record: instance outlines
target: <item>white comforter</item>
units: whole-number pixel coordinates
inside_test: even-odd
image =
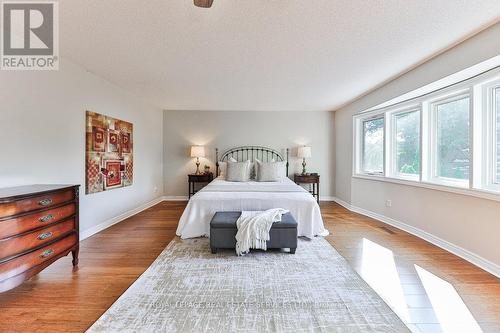
[[[230,182],[217,178],[192,197],[182,215],[177,229],[176,234],[184,239],[205,236],[209,236],[209,225],[214,214],[219,211],[263,211],[274,208],[282,208],[290,211],[298,223],[298,236],[304,236],[309,238],[328,235],[328,231],[324,228],[319,206],[313,196],[288,178],[281,182],[258,182],[252,181],[243,183],[237,182]]]

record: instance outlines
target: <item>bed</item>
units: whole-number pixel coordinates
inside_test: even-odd
[[[210,230],[209,225],[214,214],[219,211],[266,210],[272,208],[283,208],[289,210],[298,222],[298,235],[310,238],[328,235],[328,231],[324,228],[319,206],[314,198],[310,193],[287,177],[278,182],[259,182],[255,181],[241,182],[230,182],[221,177],[219,167],[221,162],[226,162],[231,158],[241,161],[259,159],[265,161],[285,161],[280,153],[270,148],[252,146],[248,147],[236,147],[225,152],[219,160],[218,155],[218,150],[216,150],[216,173],[217,177],[210,183],[191,198],[180,219],[176,234],[184,239],[204,236],[209,237]],[[286,155],[286,174],[288,177],[288,149]]]

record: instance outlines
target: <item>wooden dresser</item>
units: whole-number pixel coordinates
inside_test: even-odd
[[[79,237],[79,185],[33,185],[0,189],[0,292],[12,289],[42,270],[58,259],[67,255],[72,251],[74,267],[78,264]]]

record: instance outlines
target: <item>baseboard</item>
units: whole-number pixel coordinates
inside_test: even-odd
[[[349,210],[372,218],[397,228],[402,230],[427,241],[459,257],[500,278],[500,266],[484,258],[461,247],[433,235],[425,231],[402,222],[374,212],[352,205],[334,196],[332,200]]]
[[[163,200],[161,201],[187,201],[189,200],[188,196],[163,196],[162,198]]]
[[[109,227],[122,221],[147,209],[163,201],[164,201],[163,197],[159,197],[155,199],[140,206],[128,211],[113,218],[107,220],[95,226],[84,231],[80,232],[80,241],[81,241],[105,229],[109,228]]]

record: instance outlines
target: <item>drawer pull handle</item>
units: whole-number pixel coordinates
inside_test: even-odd
[[[53,203],[52,199],[46,198],[48,199],[44,199],[40,201],[39,200],[39,205],[43,206],[47,206],[52,204]]]
[[[40,222],[47,222],[53,219],[54,219],[54,215],[50,214],[49,214],[45,216],[44,216],[39,219]]]
[[[49,249],[45,251],[40,255],[40,258],[46,258],[53,254],[54,252],[54,250],[53,249]]]
[[[53,236],[53,233],[51,232],[46,232],[48,233],[43,233],[38,236],[37,238],[40,240],[44,240],[49,238]]]

